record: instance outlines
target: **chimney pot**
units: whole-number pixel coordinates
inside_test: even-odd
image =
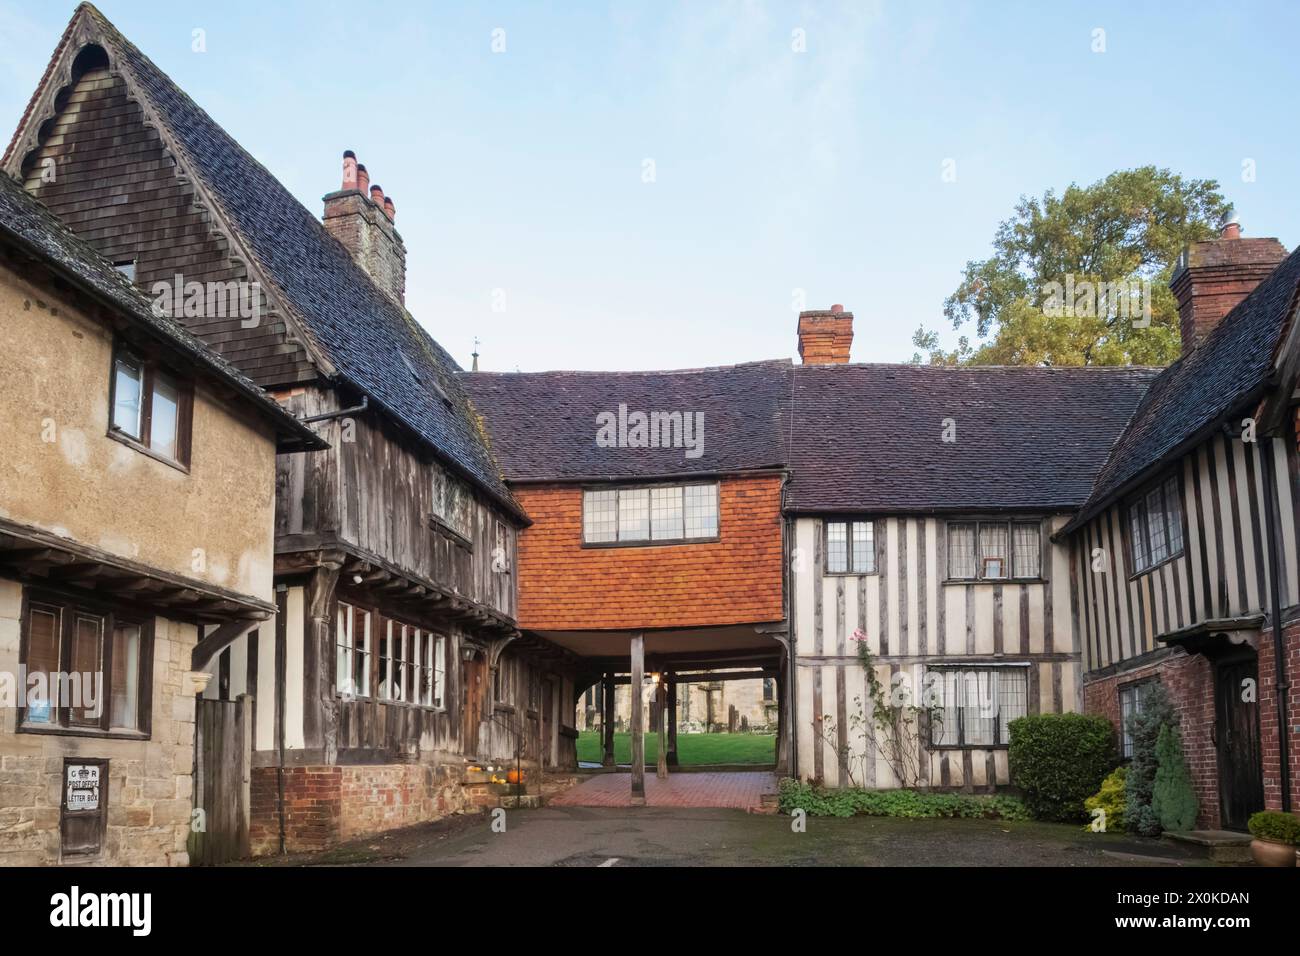
[[[375,184],[370,186],[369,193],[371,199],[378,205],[382,207],[384,203],[384,194],[381,186]]]
[[[357,188],[357,174],[358,166],[355,155],[351,150],[346,150],[343,156],[343,168],[342,189],[346,191]]]
[[[369,174],[364,164],[358,164],[357,169],[357,180],[355,188],[364,194],[368,194],[369,188]]]
[[[390,221],[395,221],[395,206],[391,197],[385,197],[383,205],[386,214]]]

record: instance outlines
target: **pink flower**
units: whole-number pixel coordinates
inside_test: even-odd
[[[852,640],[856,642],[864,642],[868,640],[866,633],[860,628],[853,631]]]

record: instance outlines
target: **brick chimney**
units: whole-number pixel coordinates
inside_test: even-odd
[[[402,239],[394,227],[395,209],[391,197],[385,197],[381,186],[370,184],[369,174],[365,166],[358,163],[354,151],[348,150],[343,155],[343,177],[341,189],[324,197],[323,225],[346,249],[381,289],[399,304],[404,304],[405,270],[406,253]]]
[[[1287,249],[1275,238],[1242,238],[1239,220],[1230,215],[1222,222],[1220,238],[1194,243],[1185,249],[1176,265],[1170,286],[1178,304],[1183,357],[1187,355],[1217,326],[1219,322],[1287,257]]]
[[[844,311],[843,305],[835,304],[827,311],[804,311],[800,313],[798,324],[799,353],[803,364],[845,364],[849,362],[850,348],[853,337],[853,313]]]

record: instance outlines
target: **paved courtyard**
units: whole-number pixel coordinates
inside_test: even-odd
[[[652,770],[645,774],[646,807],[757,809],[761,804],[763,795],[777,793],[777,777],[769,772],[678,772],[670,774],[667,780],[659,780]],[[604,773],[597,774],[549,800],[549,805],[557,807],[631,807],[631,773]]]

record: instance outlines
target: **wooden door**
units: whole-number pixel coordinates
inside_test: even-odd
[[[196,701],[194,807],[199,812],[191,831],[188,849],[193,864],[219,864],[248,857],[250,849],[249,840],[252,730],[252,696],[242,694],[234,701],[201,698]]]
[[[1215,739],[1218,755],[1221,824],[1225,829],[1244,830],[1251,814],[1264,808],[1257,696],[1258,662],[1253,653],[1250,658],[1221,662],[1216,669],[1216,718]]]
[[[479,733],[482,716],[485,688],[485,664],[480,656],[462,663],[462,752],[465,757],[479,758]]]

